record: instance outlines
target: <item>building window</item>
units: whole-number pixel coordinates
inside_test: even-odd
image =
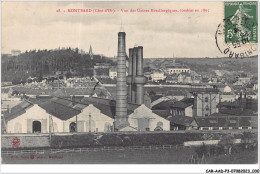
[[[157,122],[157,125],[155,129],[153,130],[156,131],[162,131],[163,129],[163,123],[161,122]]]
[[[69,128],[70,132],[76,132],[76,124],[77,123],[74,122],[70,123],[70,124]]]
[[[207,112],[208,110],[209,112],[209,108],[207,104],[205,108]]]
[[[146,131],[150,131],[150,128],[146,128]]]
[[[205,97],[205,102],[208,102],[208,97]]]
[[[206,113],[205,116],[208,116],[208,113]]]
[[[32,123],[33,129],[33,133],[41,133],[41,122],[39,121],[33,121],[33,125]]]

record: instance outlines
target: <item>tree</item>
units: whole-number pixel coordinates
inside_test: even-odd
[[[202,158],[202,156],[207,154],[208,153],[208,149],[204,143],[203,144],[203,145],[198,147],[196,150],[195,150],[199,158]]]
[[[69,70],[66,74],[66,77],[67,79],[72,77],[72,74]]]

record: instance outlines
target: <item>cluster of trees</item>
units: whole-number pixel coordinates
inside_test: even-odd
[[[10,57],[2,59],[2,81],[14,81],[15,83],[27,80],[28,77],[37,77],[39,78],[43,76],[54,75],[57,71],[65,72],[65,76],[71,77],[75,75],[82,77],[89,76],[93,76],[93,68],[96,63],[106,63],[115,64],[114,62],[106,57],[98,55],[93,55],[93,57],[87,54],[80,54],[78,48],[75,49],[67,48],[66,49],[46,50],[31,50],[21,54],[15,57]]]
[[[242,151],[249,150],[253,151],[257,150],[258,145],[257,134],[249,132],[245,132],[240,135],[241,140],[241,144],[234,144],[233,142],[234,138],[233,136],[228,134],[222,138],[218,145],[212,146],[207,146],[204,144],[201,146],[195,148],[195,154],[191,156],[190,163],[207,163],[207,160],[209,160],[211,156],[216,156],[225,154],[226,155],[230,155],[234,153],[238,153]]]

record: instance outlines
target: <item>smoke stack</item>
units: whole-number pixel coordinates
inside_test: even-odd
[[[144,102],[144,85],[146,81],[146,80],[143,74],[143,47],[141,46],[138,47],[137,58],[137,75],[135,79],[136,87],[136,103],[139,104],[143,104]]]
[[[144,103],[144,85],[146,82],[146,80],[143,74],[143,47],[141,46],[137,47],[131,48],[129,50],[129,75],[127,81],[128,85],[129,97],[130,98],[131,96],[131,100],[129,99],[129,102],[133,103],[142,104]]]
[[[132,64],[132,92],[131,90],[132,103],[136,103],[136,89],[135,78],[137,74],[136,75],[137,69],[137,56],[138,48],[136,47],[133,48]]]
[[[127,80],[128,88],[128,102],[131,103],[132,101],[132,80],[133,82],[132,74],[133,66],[132,68],[133,64],[133,48],[129,48],[129,67]]]
[[[117,66],[117,82],[116,91],[117,89],[116,98],[116,110],[115,123],[115,127],[117,130],[119,126],[128,125],[127,116],[127,95],[126,76],[126,55],[125,48],[126,50],[125,43],[125,32],[119,32],[118,35],[118,47]]]

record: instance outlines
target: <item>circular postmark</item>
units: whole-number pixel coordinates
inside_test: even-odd
[[[241,58],[254,56],[258,54],[258,50],[257,49],[258,45],[257,40],[257,24],[258,23],[251,19],[254,17],[249,15],[245,12],[249,10],[244,8],[241,3],[235,13],[227,17],[219,24],[216,32],[215,35],[216,44],[220,52],[227,56],[231,58]]]
[[[12,146],[15,147],[19,147],[20,145],[20,139],[16,137],[17,138],[13,138],[11,142]]]

